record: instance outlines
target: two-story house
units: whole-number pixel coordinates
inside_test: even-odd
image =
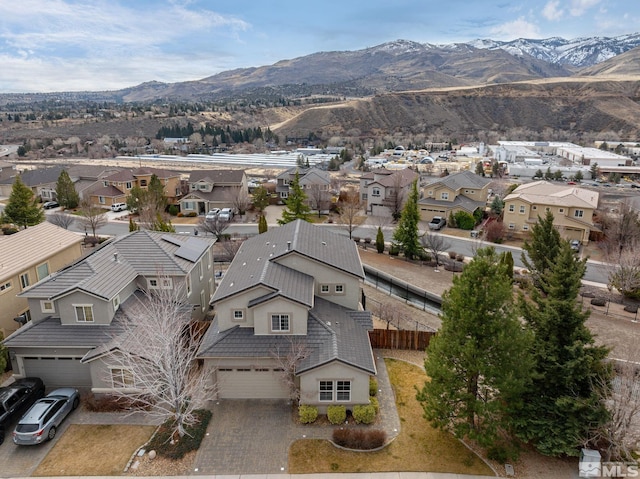
[[[329,195],[331,183],[331,179],[329,173],[318,168],[313,167],[309,168],[293,167],[282,172],[276,177],[276,193],[282,202],[286,201],[290,193],[290,184],[294,179],[297,172],[298,175],[300,188],[307,194],[307,201],[313,209],[313,205],[312,190],[325,193]]]
[[[396,216],[400,213],[413,183],[420,175],[411,169],[407,168],[399,170],[388,170],[384,168],[379,168],[362,175],[360,181],[360,191],[361,199],[365,206],[366,214],[377,216],[389,217]]]
[[[184,215],[193,212],[202,215],[215,208],[232,207],[239,195],[248,195],[248,181],[244,170],[238,169],[221,169],[217,170],[195,170],[190,173],[189,182],[189,191],[180,201],[180,210]]]
[[[32,318],[30,308],[26,298],[18,296],[24,290],[58,270],[81,257],[83,253],[81,244],[84,236],[66,230],[46,221],[37,225],[19,231],[11,235],[0,235],[0,328],[5,338]]]
[[[159,179],[164,188],[164,193],[167,200],[168,204],[176,204],[182,195],[181,181],[180,173],[157,168],[145,167],[122,170],[100,179],[93,188],[90,188],[85,195],[88,196],[92,205],[107,208],[116,203],[124,203],[132,188],[136,186],[144,190],[147,189],[153,175]]]
[[[191,305],[193,319],[198,320],[204,317],[209,308],[209,302],[215,289],[212,247],[215,241],[207,238],[145,231],[137,231],[114,240],[90,255],[20,293],[20,297],[28,301],[32,320],[8,337],[3,343],[9,348],[14,377],[40,376],[48,387],[67,386],[91,388],[93,392],[106,392],[121,384],[122,367],[113,367],[109,360],[110,344],[117,342],[122,318],[139,299],[141,291],[180,287],[184,292],[183,302]]]
[[[292,396],[284,377],[288,371],[281,366],[293,353],[301,358],[294,372],[300,403],[316,405],[323,413],[328,405],[342,404],[348,407],[358,404],[368,404],[368,379],[377,373],[368,333],[372,326],[371,313],[363,310],[361,284],[364,274],[355,244],[346,237],[301,220],[297,220],[244,241],[212,299],[215,317],[202,342],[198,356],[211,371],[211,380],[216,384],[218,398],[288,398]]]
[[[31,170],[26,170],[20,173],[20,178],[23,183],[32,190],[35,196],[44,202],[57,199],[56,190],[57,181],[64,167],[60,166],[54,166],[56,167],[39,168]],[[0,179],[0,195],[9,197],[11,193],[15,179],[15,175],[7,178]]]
[[[504,198],[503,221],[509,231],[518,234],[527,234],[532,226],[536,224],[539,217],[544,217],[549,210],[554,215],[554,225],[560,232],[563,238],[569,240],[578,240],[583,244],[588,244],[591,231],[594,227],[593,220],[593,215],[598,206],[599,196],[598,192],[576,186],[552,183],[545,181],[537,181],[521,185]]]
[[[418,205],[422,221],[429,221],[435,216],[441,216],[448,219],[450,213],[454,215],[459,211],[465,211],[472,215],[476,210],[485,208],[488,197],[490,180],[467,170],[440,178],[439,180],[428,185],[423,190],[423,197],[419,200]]]

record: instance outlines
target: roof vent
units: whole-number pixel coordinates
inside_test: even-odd
[[[287,241],[287,251],[289,251],[291,246],[291,241]]]
[[[323,241],[320,243],[324,246],[325,246],[328,244],[324,241]]]
[[[118,253],[116,252],[114,252],[113,256],[113,260],[114,262],[118,262]]]

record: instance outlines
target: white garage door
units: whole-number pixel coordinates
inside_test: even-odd
[[[219,369],[217,374],[218,378],[218,389],[220,398],[235,399],[285,399],[289,397],[289,393],[285,384],[282,380],[282,371],[277,371],[273,369],[250,369]]]
[[[91,382],[90,369],[88,364],[84,364],[80,362],[81,357],[24,357],[23,362],[26,375],[38,377],[42,379],[47,389],[59,387],[91,387]]]

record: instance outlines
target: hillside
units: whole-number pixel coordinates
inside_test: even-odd
[[[384,94],[373,98],[347,102],[339,105],[310,108],[279,126],[277,132],[284,135],[303,136],[313,131],[322,136],[332,135],[369,137],[381,132],[409,132],[413,133],[438,132],[445,137],[452,135],[473,135],[480,131],[502,132],[519,129],[529,134],[536,133],[578,132],[590,135],[613,131],[624,137],[636,138],[640,132],[640,78],[614,79],[573,78],[526,82],[469,88],[426,90]]]

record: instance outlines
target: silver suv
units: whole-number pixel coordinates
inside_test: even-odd
[[[56,434],[57,428],[71,411],[77,408],[80,400],[78,391],[73,388],[61,388],[53,391],[43,398],[34,403],[32,407],[24,414],[18,423],[13,433],[13,442],[18,445],[34,445],[54,438]]]

